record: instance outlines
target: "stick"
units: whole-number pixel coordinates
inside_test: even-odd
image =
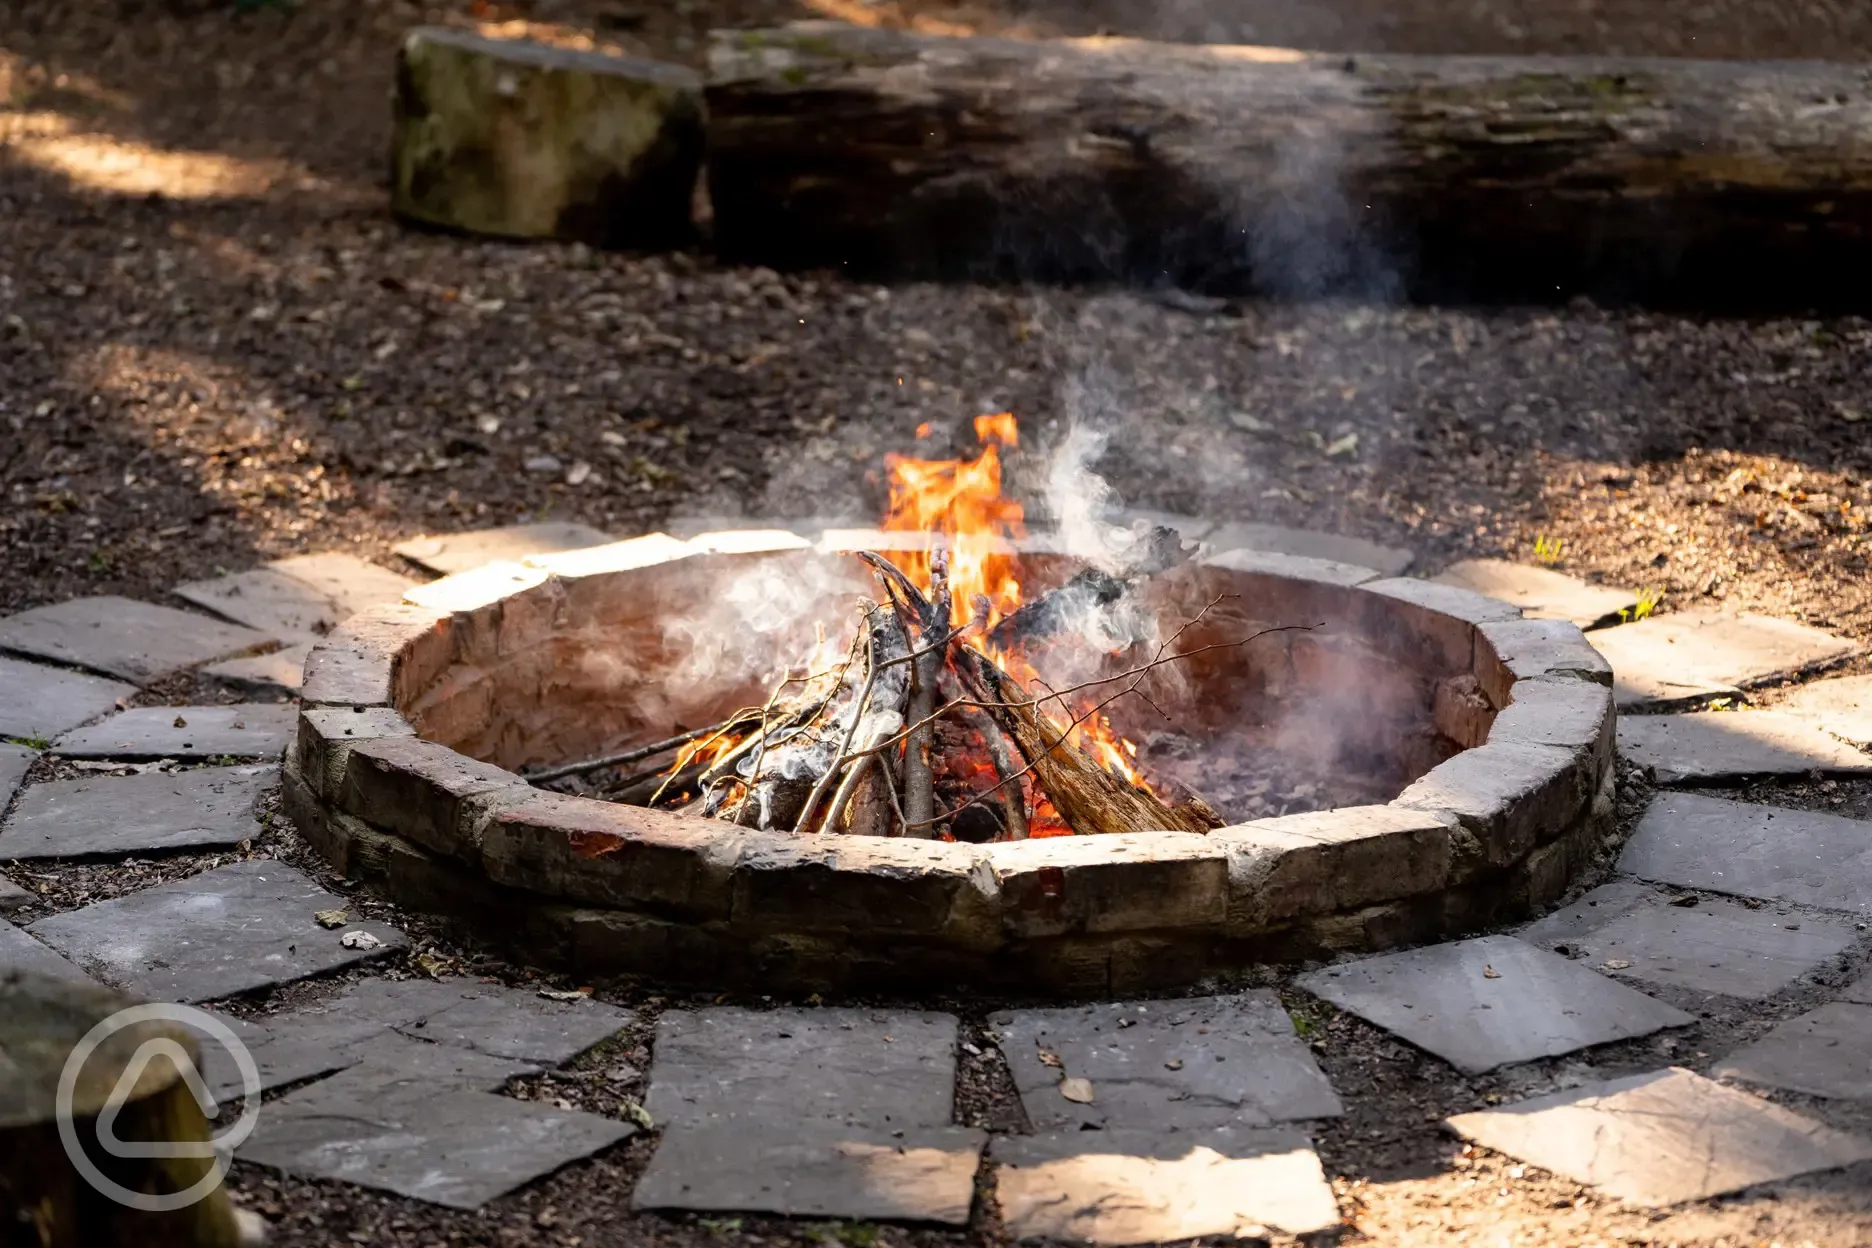
[[[607,767],[634,763],[677,748],[703,737],[728,731],[753,721],[750,715],[739,713],[735,717],[717,724],[692,730],[664,740],[615,754],[526,773],[523,778],[535,784],[589,772]]]
[[[863,629],[867,670],[867,675],[854,703],[852,716],[839,750],[826,770],[818,779],[809,794],[794,825],[796,831],[808,831],[818,804],[844,764],[844,758],[850,752],[880,670],[875,657],[875,643],[868,619]]]
[[[932,758],[933,724],[926,724],[906,738],[904,803],[907,834],[915,836],[924,828],[933,829],[934,798]],[[945,655],[933,652],[921,656],[912,667],[912,685],[906,717],[912,723],[930,718],[945,661]],[[947,561],[942,551],[931,552],[931,593],[924,627],[936,633],[937,641],[946,645],[949,639]]]

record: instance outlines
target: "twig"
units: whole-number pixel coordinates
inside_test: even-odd
[[[877,760],[875,756],[865,756],[850,766],[828,805],[826,815],[820,829],[821,833],[829,834],[835,831],[841,811],[848,805],[864,775]],[[803,820],[796,822],[796,827],[803,827]]]
[[[741,724],[751,722],[751,717],[745,713],[738,713],[735,717],[723,722],[689,731],[667,739],[619,753],[524,774],[523,779],[535,784],[589,772],[607,767],[634,763],[677,748],[703,737],[731,730]]]
[[[935,807],[932,763],[933,725],[925,725],[906,738],[904,766],[904,807],[907,815],[906,832],[930,826]],[[927,653],[912,665],[912,685],[905,718],[913,722],[927,718],[935,706],[941,675],[947,656]],[[945,648],[950,638],[947,562],[942,552],[931,553],[931,592],[924,625]]]
[[[868,618],[862,630],[864,639],[867,670],[866,679],[853,705],[853,712],[840,749],[827,769],[816,781],[794,823],[795,831],[810,831],[812,818],[827,789],[844,765],[843,760],[851,748],[879,673],[879,667],[875,657],[875,641]]]

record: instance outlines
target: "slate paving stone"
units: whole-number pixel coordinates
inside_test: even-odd
[[[253,1060],[260,1079],[259,1091],[266,1092],[346,1069],[360,1061],[358,1056],[318,1042],[308,1043],[277,1037],[266,1024],[209,1011],[218,1021],[231,1030]],[[202,1075],[216,1101],[239,1099],[247,1090],[239,1065],[227,1051],[223,1040],[204,1029],[193,1028],[201,1042]]]
[[[1401,576],[1415,560],[1412,552],[1359,539],[1332,534],[1257,523],[1235,522],[1222,525],[1204,536],[1202,544],[1207,552],[1216,553],[1236,549],[1250,549],[1371,568],[1388,577]]]
[[[1860,675],[1817,681],[1799,688],[1775,709],[1806,719],[1833,735],[1860,747],[1872,746],[1872,676]]]
[[[188,760],[221,757],[249,758],[274,757],[283,753],[295,730],[296,708],[288,704],[255,703],[232,705],[135,708],[118,712],[96,724],[70,732],[56,740],[53,749],[62,756],[78,758],[170,758]]]
[[[278,560],[246,571],[176,586],[172,592],[187,601],[236,622],[269,633],[283,640],[316,638],[365,608],[397,601],[416,582],[348,554],[333,552]]]
[[[1863,1004],[1872,1004],[1872,973],[1869,973],[1847,988],[1842,995],[1842,1000]]]
[[[724,1118],[678,1121],[667,1127],[631,1199],[635,1208],[758,1213],[865,1220],[880,1219],[956,1225],[967,1224],[986,1132],[960,1127],[914,1127],[887,1131],[816,1121]]]
[[[313,642],[301,642],[273,652],[211,664],[201,669],[198,674],[202,679],[243,696],[273,698],[295,696],[302,687],[305,662],[313,647]]]
[[[191,848],[232,847],[262,832],[255,803],[278,779],[278,767],[269,764],[151,772],[128,776],[96,776],[37,784],[26,791],[0,831],[0,859],[70,858],[99,855],[123,855]]]
[[[1872,1144],[1773,1104],[1677,1067],[1573,1089],[1499,1109],[1455,1116],[1448,1123],[1463,1138],[1640,1206],[1661,1207],[1738,1191],[1749,1186],[1872,1160]]]
[[[1636,606],[1637,595],[1629,590],[1593,584],[1551,569],[1493,559],[1459,561],[1432,579],[1436,582],[1460,587],[1519,606],[1527,618],[1568,620],[1585,630],[1619,624],[1622,612],[1629,612]]]
[[[633,1020],[633,1012],[596,1001],[563,1002],[491,985],[464,985],[456,988],[453,1000],[421,1018],[396,1025],[402,1034],[435,1044],[470,1049],[490,1056],[559,1065],[614,1035]]]
[[[18,970],[32,971],[64,979],[91,982],[89,977],[79,968],[57,952],[35,939],[27,932],[4,920],[0,920],[0,973]]]
[[[0,657],[0,738],[37,737],[49,740],[114,708],[118,701],[138,693],[135,685],[47,665]]]
[[[540,1063],[494,1056],[454,1046],[435,1044],[388,1032],[379,1032],[337,1050],[348,1061],[344,1070],[315,1085],[316,1097],[302,1097],[302,1106],[316,1099],[323,1102],[355,1101],[361,1103],[443,1090],[491,1093],[499,1091],[514,1078],[538,1073],[546,1067]]]
[[[1209,1127],[1265,1125],[1274,1121],[1340,1116],[1344,1109],[1272,990],[1256,990],[1239,995],[1003,1012],[990,1018],[1034,1130],[1114,1127],[1177,1131]],[[1090,1080],[1095,1099],[1077,1104],[1059,1092],[1063,1076]],[[1042,1053],[1058,1060],[1058,1067],[1042,1061]]]
[[[318,911],[345,908],[344,900],[324,891],[313,880],[283,862],[253,859],[40,920],[27,929],[105,983],[158,1000],[192,1002],[216,999],[336,970],[404,947],[404,934],[387,925],[364,921],[336,931],[321,928],[313,917]],[[373,949],[345,947],[341,938],[352,932],[364,932],[379,942]]]
[[[25,907],[36,903],[39,899],[37,894],[3,875],[0,875],[0,914],[12,914]]]
[[[1872,1005],[1835,1002],[1781,1023],[1760,1040],[1728,1056],[1712,1073],[1718,1077],[1733,1077],[1757,1084],[1831,1098],[1872,1101]]]
[[[14,795],[20,789],[29,770],[38,757],[36,752],[25,747],[0,744],[0,812],[4,812]]]
[[[773,1122],[826,1121],[881,1130],[946,1126],[952,1121],[957,1019],[938,1012],[847,1008],[756,1010],[721,1007],[692,1011],[671,1009],[659,1018],[646,1107],[658,1124],[732,1117]]]
[[[1691,1016],[1573,962],[1514,937],[1497,935],[1361,959],[1301,975],[1297,985],[1472,1074],[1691,1023]]]
[[[1872,823],[1830,815],[1727,800],[1689,793],[1660,793],[1652,801],[1619,859],[1618,869],[1643,879],[1737,895],[1872,915]]]
[[[1574,940],[1571,948],[1589,964],[1626,978],[1751,1000],[1766,999],[1852,946],[1858,937],[1851,923],[1806,916],[1791,917],[1709,898],[1693,908],[1657,904],[1637,908]]]
[[[114,596],[99,596],[36,608],[0,619],[0,650],[72,665],[146,685],[194,667],[271,647],[279,640],[270,634],[193,613]]]
[[[438,1090],[424,1081],[396,1091],[362,1094],[342,1084],[355,1070],[271,1102],[237,1155],[246,1161],[302,1177],[339,1180],[453,1208],[471,1210],[570,1163],[607,1148],[635,1133],[631,1124],[586,1113],[555,1110],[506,1097],[471,1091]]]
[[[585,525],[571,522],[546,522],[451,534],[421,536],[394,547],[394,553],[434,572],[450,575],[494,562],[517,561],[531,555],[561,552],[608,544],[615,540],[611,535]]]
[[[991,1153],[998,1165],[996,1195],[1006,1232],[1015,1239],[1048,1239],[1103,1245],[1159,1243],[1211,1236],[1263,1239],[1268,1227],[1297,1237],[1329,1230],[1340,1223],[1335,1197],[1307,1137],[1289,1128],[1233,1128],[1166,1137],[1153,1131],[1120,1130],[997,1137]]]
[[[1766,775],[1798,775],[1816,771],[1834,774],[1872,774],[1872,756],[1826,733],[1806,720],[1770,710],[1620,717],[1617,727],[1618,751],[1628,761],[1651,770],[1658,784],[1713,783]]]
[[[1613,666],[1615,698],[1621,708],[1676,701],[1728,693],[1793,676],[1858,654],[1859,644],[1798,623],[1758,615],[1694,611],[1657,616],[1615,628],[1595,631],[1588,639]]]

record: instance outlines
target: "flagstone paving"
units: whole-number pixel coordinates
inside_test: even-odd
[[[1347,962],[1300,976],[1297,985],[1472,1074],[1694,1022],[1691,1016],[1559,956],[1510,936],[1491,936]]]
[[[1454,1116],[1448,1124],[1464,1138],[1639,1205],[1657,1207],[1734,1192],[1758,1184],[1872,1159],[1872,1143],[1834,1130],[1794,1112],[1676,1067],[1578,1088],[1495,1110]]]
[[[899,1008],[669,1009],[658,1019],[645,1100],[661,1135],[632,1198],[636,1208],[968,1224],[982,1157],[989,1156],[1001,1225],[1009,1236],[1117,1245],[1214,1235],[1313,1234],[1338,1224],[1337,1202],[1307,1135],[1272,1122],[1335,1117],[1345,1108],[1271,990],[1212,997],[999,1011],[987,1017],[1034,1135],[995,1134],[956,1125],[958,1018]],[[1841,1100],[1872,1099],[1872,978],[1827,994],[1827,967],[1863,954],[1872,894],[1872,824],[1667,791],[1654,799],[1612,880],[1525,931],[1350,961],[1303,975],[1296,984],[1473,1073],[1695,1022],[1619,979],[1722,1000],[1764,1000],[1804,983],[1833,998],[1711,1064],[1722,1076]],[[468,1209],[634,1134],[634,1123],[500,1095],[511,1079],[541,1075],[632,1025],[631,1010],[469,980],[367,978],[270,1016],[228,1019],[276,1096],[241,1158],[306,1177],[336,1179]],[[341,970],[405,944],[394,927],[352,921],[349,904],[285,863],[256,859],[0,930],[0,971],[27,962],[169,1000],[208,1001]],[[1451,1120],[1468,1137],[1636,1203],[1667,1203],[1866,1158],[1867,1144],[1688,1072],[1661,1072]],[[257,633],[190,613],[93,599],[0,620],[0,645],[145,681],[192,667],[224,685],[295,689],[306,643],[257,654],[229,643],[320,629],[411,582],[341,553],[286,561],[184,589],[212,610],[265,625]],[[27,787],[0,833],[0,859],[52,850],[123,855],[236,843],[256,830],[252,800],[274,777],[266,765],[51,781]],[[47,735],[65,758],[271,756],[293,732],[295,706],[145,708],[102,719],[134,687],[41,664],[1,658],[0,729]],[[1691,676],[1733,688],[1828,660],[1848,644],[1784,622],[1666,616],[1704,665]],[[1358,583],[1407,566],[1410,553],[1324,535],[1193,521],[1213,559]],[[424,540],[407,555],[439,572],[610,542],[608,535],[578,525],[539,525]],[[1580,590],[1504,565],[1530,613],[1584,618]],[[1625,720],[1621,746],[1633,758],[1686,719],[1755,725],[1795,715],[1789,711]],[[1852,741],[1853,691],[1825,691],[1798,714]],[[1616,658],[1622,686],[1677,690],[1678,668],[1643,671]],[[219,1096],[240,1095],[238,1075],[210,1052],[209,1082]],[[36,754],[0,745],[0,800],[9,766],[22,775]],[[1449,596],[1456,588],[1394,580],[1386,593]],[[355,711],[322,707],[327,731]],[[0,910],[41,900],[21,889]],[[1438,579],[1462,589],[1474,567]]]
[[[1661,793],[1654,798],[1619,858],[1619,869],[1644,879],[1738,895],[1872,915],[1872,823],[1830,815],[1734,801],[1692,793]]]
[[[449,575],[491,563],[520,560],[530,555],[554,553],[608,544],[617,539],[611,535],[582,524],[570,522],[547,522],[414,538],[393,548],[396,554],[435,573]]]
[[[264,654],[229,660],[205,666],[198,672],[202,679],[243,696],[269,698],[295,696],[303,686],[304,666],[315,643],[301,642]]]
[[[1719,1077],[1735,1077],[1752,1083],[1825,1097],[1872,1101],[1872,1005],[1843,1002],[1831,1003],[1780,1024],[1760,1040],[1730,1055],[1713,1072]]]
[[[1776,708],[1780,711],[1807,719],[1831,734],[1860,747],[1872,746],[1872,676],[1861,675],[1816,681],[1797,689]]]
[[[154,999],[187,1002],[213,1000],[324,973],[390,952],[405,945],[403,934],[387,925],[367,921],[328,931],[313,917],[320,912],[344,908],[344,902],[286,863],[255,859],[222,867],[191,877],[39,920],[27,929],[101,981]]]
[[[1617,729],[1619,751],[1626,759],[1650,770],[1658,784],[1710,783],[1742,780],[1765,775],[1801,775],[1811,772],[1844,775],[1872,773],[1872,756],[1844,742],[1803,719],[1772,711],[1740,711],[1736,712],[1627,716],[1620,719]]]
[[[278,782],[278,767],[268,764],[86,778],[48,782],[28,788],[0,828],[0,859],[72,858],[92,855],[144,853],[190,848],[233,847],[261,833],[256,804],[263,793]]]
[[[1171,1131],[1339,1116],[1344,1110],[1273,991],[1259,990],[1234,996],[1117,1003],[1000,1013],[990,1017],[1031,1125],[1037,1130],[1140,1128]],[[1084,1104],[1061,1094],[1062,1079],[1088,1080],[1094,1099]]]
[[[1638,596],[1630,590],[1592,584],[1555,570],[1494,559],[1480,559],[1456,562],[1432,580],[1473,591],[1520,607],[1527,618],[1567,620],[1587,630],[1617,624],[1635,608]]]
[[[0,737],[36,737],[49,740],[112,709],[119,701],[137,694],[136,686],[85,673],[0,656]]]
[[[1619,977],[1754,1000],[1769,997],[1852,947],[1860,935],[1852,922],[1835,917],[1749,906],[1718,897],[1662,891],[1637,881],[1623,880],[1601,886],[1574,903],[1522,930],[1521,937]]]
[[[1295,1236],[1322,1232],[1339,1224],[1338,1205],[1308,1138],[1289,1128],[1224,1128],[1171,1136],[1152,1131],[1114,1130],[997,1137],[991,1152],[998,1165],[996,1196],[1006,1230],[1017,1239],[1046,1238],[1109,1245],[1178,1241],[1206,1235],[1264,1239],[1268,1227]]]
[[[0,618],[0,650],[71,665],[146,685],[201,665],[276,646],[279,639],[268,633],[189,612],[113,596],[74,599]]]
[[[1862,649],[1858,644],[1799,623],[1756,615],[1693,611],[1653,617],[1590,634],[1588,640],[1610,661],[1615,673],[1615,696],[1620,709],[1727,694],[1786,678],[1851,657]]]
[[[187,760],[221,757],[268,758],[282,754],[295,728],[298,709],[287,703],[251,703],[234,705],[135,708],[115,713],[96,724],[67,733],[54,743],[55,752],[66,757],[100,759],[169,758]]]
[[[0,914],[11,914],[28,905],[35,904],[39,899],[37,894],[25,888],[5,876],[0,874]]]

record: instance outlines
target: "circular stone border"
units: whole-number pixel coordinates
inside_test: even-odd
[[[283,771],[286,807],[308,840],[342,872],[415,909],[451,916],[524,960],[593,975],[629,973],[707,984],[753,984],[802,990],[932,987],[1096,995],[1178,986],[1257,962],[1285,961],[1441,939],[1520,918],[1556,900],[1612,830],[1615,720],[1609,666],[1571,622],[1522,619],[1519,609],[1462,589],[1320,561],[1242,550],[1204,556],[1265,594],[1346,617],[1384,649],[1475,678],[1437,686],[1436,728],[1466,747],[1383,804],[1263,819],[1199,835],[1170,831],[980,844],[877,838],[795,836],[537,790],[513,773],[420,738],[403,714],[456,664],[488,663],[544,638],[557,619],[602,611],[636,570],[701,555],[771,553],[814,546],[788,531],[735,531],[682,541],[660,534],[595,548],[484,567],[413,589],[405,603],[364,612],[333,631],[308,657],[297,735]],[[879,534],[830,533],[818,549],[845,550],[888,544]]]

